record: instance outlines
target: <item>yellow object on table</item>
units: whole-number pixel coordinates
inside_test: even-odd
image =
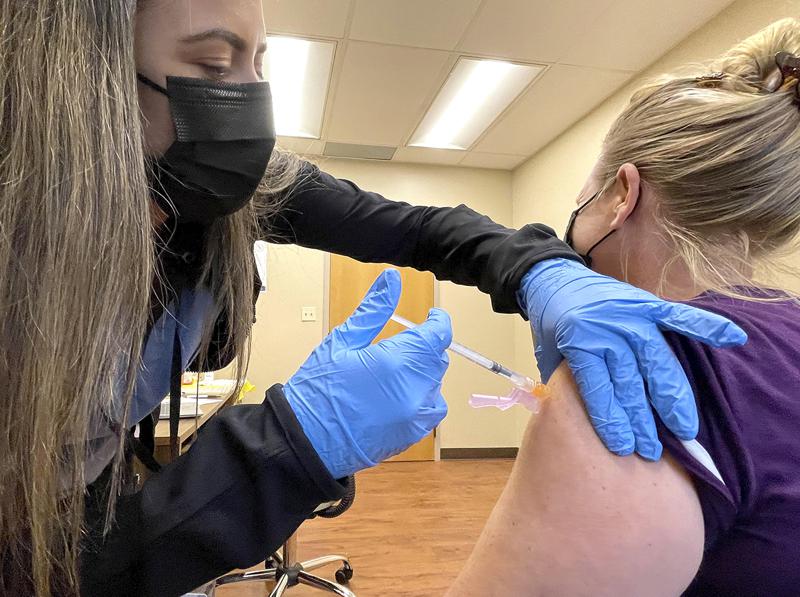
[[[184,395],[191,396],[197,394],[212,397],[230,398],[236,387],[236,380],[232,379],[224,379],[202,380],[198,383],[195,378],[191,383],[182,385],[181,390]],[[245,395],[255,389],[254,385],[245,379],[236,398],[232,403],[240,403]]]
[[[254,390],[257,387],[252,384],[246,379],[243,384],[238,396],[236,402],[237,403],[241,402],[246,394]]]

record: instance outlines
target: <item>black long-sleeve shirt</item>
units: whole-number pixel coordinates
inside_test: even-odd
[[[139,493],[122,498],[118,506],[116,527],[104,542],[95,535],[82,556],[82,589],[85,596],[102,595],[167,597],[182,594],[234,568],[253,566],[285,541],[319,504],[340,498],[345,487],[330,476],[301,429],[278,385],[269,390],[264,404],[233,406],[218,415],[204,427],[190,450],[145,483]],[[366,262],[382,262],[432,271],[439,279],[477,287],[490,295],[496,312],[520,312],[515,295],[523,275],[537,262],[554,257],[579,258],[544,225],[529,225],[517,231],[505,228],[463,205],[453,208],[420,207],[388,200],[308,165],[278,215],[263,223],[264,235],[273,242],[291,243],[345,255]]]
[[[525,273],[537,262],[556,257],[578,259],[577,255],[545,225],[531,224],[517,230],[506,228],[462,204],[454,208],[421,207],[388,200],[377,194],[362,190],[352,182],[337,179],[309,165],[285,207],[265,228],[273,242],[283,242],[345,255],[363,262],[385,263],[432,272],[439,279],[476,287],[491,296],[494,311],[505,313],[521,313],[515,294]]]

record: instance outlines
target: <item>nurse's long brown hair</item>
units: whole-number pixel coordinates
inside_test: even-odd
[[[4,594],[22,594],[7,584],[27,576],[37,595],[48,595],[54,583],[62,593],[74,593],[77,550],[83,518],[84,466],[90,422],[118,416],[111,406],[128,402],[147,321],[149,285],[153,268],[153,249],[133,65],[133,0],[96,1],[0,0],[0,291],[0,405],[0,545],[2,552]]]
[[[0,0],[0,306],[0,401],[0,594],[27,594],[31,591],[12,584],[21,578],[38,596],[78,594],[77,557],[82,530],[86,463],[91,459],[89,432],[110,417],[124,428],[149,316],[149,298],[155,271],[155,245],[136,86],[134,55],[135,0]],[[228,353],[244,357],[252,321],[253,264],[252,244],[257,232],[255,213],[273,210],[275,193],[290,186],[298,170],[299,160],[288,154],[276,153],[260,190],[258,204],[215,224],[207,248],[204,282],[211,287],[220,309],[228,311]],[[116,437],[115,482],[122,452],[122,437]],[[239,358],[239,375],[245,370],[246,358]],[[108,513],[113,512],[113,489]]]

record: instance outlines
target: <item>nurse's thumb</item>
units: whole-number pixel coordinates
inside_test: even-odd
[[[414,329],[422,335],[438,355],[442,353],[451,345],[453,336],[450,316],[445,310],[434,308],[429,311],[427,320]]]
[[[401,280],[399,272],[393,269],[387,269],[379,275],[355,311],[342,325],[335,329],[333,333],[351,349],[360,349],[369,346],[385,326],[394,312],[399,302],[401,290]]]

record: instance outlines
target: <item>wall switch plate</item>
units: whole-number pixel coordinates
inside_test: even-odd
[[[301,310],[301,322],[313,322],[317,321],[316,308],[314,307],[303,307]]]

